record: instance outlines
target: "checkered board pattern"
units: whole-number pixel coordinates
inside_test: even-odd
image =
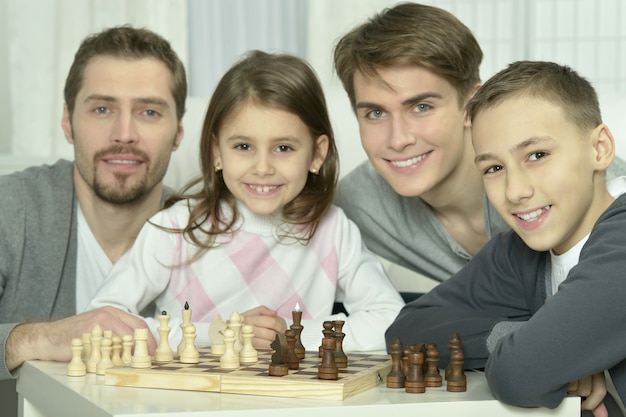
[[[348,353],[348,367],[339,370],[339,379],[332,381],[317,379],[317,371],[320,361],[317,352],[306,352],[305,359],[301,360],[298,370],[289,370],[289,374],[281,377],[269,376],[269,367],[272,350],[259,350],[259,359],[257,363],[230,370],[219,368],[219,356],[210,354],[210,348],[199,348],[200,360],[199,364],[183,364],[176,360],[170,363],[162,364],[153,363],[152,368],[140,369],[128,367],[117,367],[106,370],[105,385],[217,392],[282,397],[342,400],[383,383],[391,367],[391,361],[389,355],[377,355],[361,353]]]

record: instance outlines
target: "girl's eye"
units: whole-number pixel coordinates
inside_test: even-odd
[[[280,145],[277,147],[277,151],[282,153],[283,152],[288,152],[294,149],[290,146],[286,145]]]
[[[247,144],[243,143],[241,144],[239,144],[235,145],[235,149],[242,150],[249,150],[250,148],[251,147]]]

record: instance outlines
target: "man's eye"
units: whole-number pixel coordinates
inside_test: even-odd
[[[378,110],[373,110],[367,113],[366,117],[370,119],[378,119],[384,116],[384,111],[377,109]]]
[[[100,114],[106,114],[108,112],[108,108],[103,106],[101,106],[94,109],[95,113]]]
[[[160,113],[154,110],[146,110],[145,113],[148,117],[157,117],[161,114]]]
[[[424,103],[420,103],[415,106],[415,110],[418,112],[424,112],[430,110],[432,107],[429,105]]]

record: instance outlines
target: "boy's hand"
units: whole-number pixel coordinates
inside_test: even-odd
[[[581,405],[581,410],[591,410],[595,417],[608,417],[608,412],[603,402],[603,400],[607,392],[606,382],[604,372],[602,372],[574,381],[569,384],[568,391],[569,394],[577,395],[583,397]]]
[[[265,349],[269,349],[271,344],[275,338],[277,333],[284,333],[287,329],[287,324],[285,319],[278,316],[277,312],[264,306],[259,306],[243,313],[244,323],[253,326],[254,330],[253,346],[256,348]]]

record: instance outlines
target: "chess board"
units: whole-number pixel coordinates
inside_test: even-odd
[[[210,354],[210,348],[199,348],[200,360],[199,364],[183,364],[176,360],[170,363],[162,364],[153,363],[152,368],[140,369],[128,367],[118,367],[107,369],[105,375],[105,384],[119,386],[202,391],[269,396],[337,400],[342,400],[383,383],[391,367],[391,358],[387,355],[377,355],[361,353],[352,353],[348,355],[348,368],[340,369],[338,381],[322,380],[317,378],[317,368],[320,362],[317,352],[306,352],[306,358],[300,361],[299,370],[289,370],[288,376],[269,376],[269,367],[272,350],[259,350],[259,361],[255,364],[242,366],[237,369],[228,370],[219,368],[219,356]]]

